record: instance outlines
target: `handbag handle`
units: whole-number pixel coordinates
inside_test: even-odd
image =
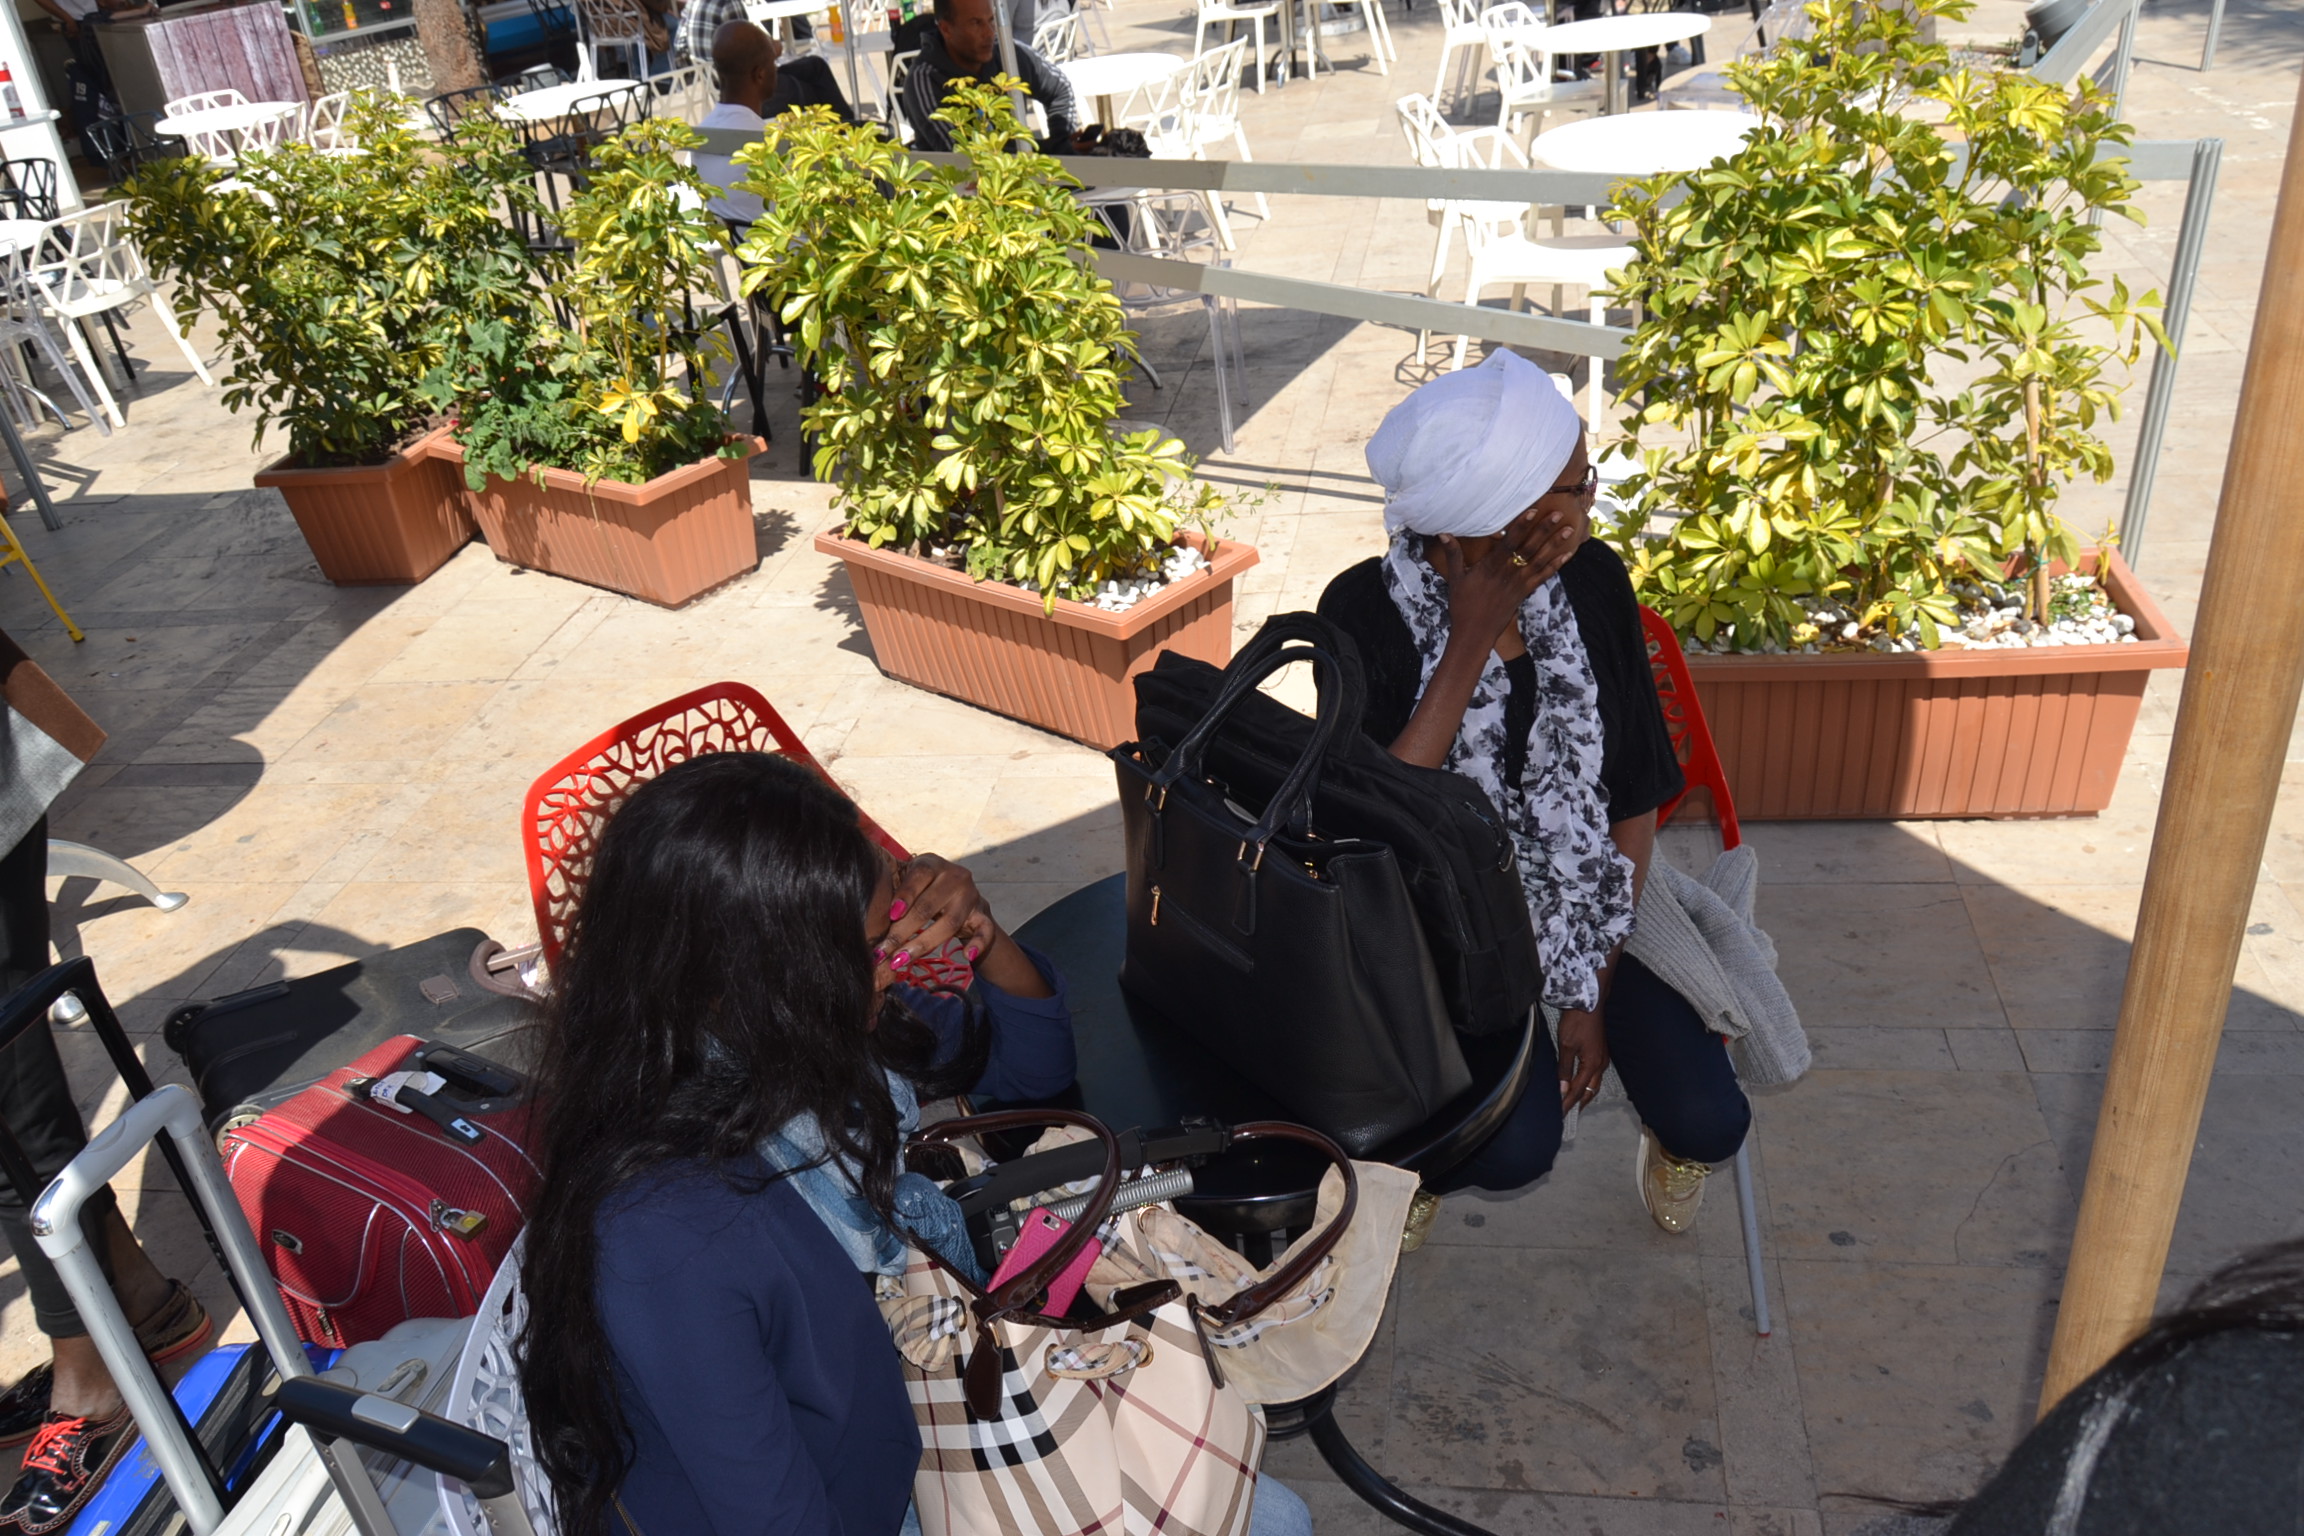
[[[1304,1243],[1273,1275],[1245,1288],[1221,1304],[1200,1309],[1203,1316],[1219,1327],[1229,1327],[1250,1319],[1296,1289],[1337,1246],[1356,1212],[1358,1189],[1357,1176],[1349,1157],[1335,1141],[1312,1128],[1287,1122],[1251,1122],[1234,1128],[1234,1142],[1258,1138],[1293,1140],[1321,1151],[1343,1175],[1344,1195],[1335,1217],[1315,1237]]]
[[[1366,709],[1365,669],[1354,638],[1334,622],[1308,610],[1279,614],[1269,619],[1237,654],[1236,664],[1254,665],[1272,650],[1291,641],[1299,641],[1330,654],[1337,663],[1335,677],[1343,719],[1347,722],[1359,721]]]
[[[1097,1118],[1074,1111],[1047,1109],[1003,1111],[941,1121],[916,1133],[910,1145],[941,1144],[965,1136],[1050,1125],[1072,1125],[1092,1132],[1103,1146],[1103,1168],[1086,1207],[1047,1253],[998,1289],[985,1291],[974,1305],[979,1317],[987,1322],[1029,1311],[1029,1304],[1055,1282],[1095,1238],[1097,1231],[1108,1217],[1119,1185],[1119,1147],[1116,1135]]]
[[[1330,652],[1310,646],[1281,645],[1254,659],[1237,658],[1227,670],[1225,685],[1204,715],[1153,776],[1153,785],[1162,795],[1180,779],[1200,777],[1207,746],[1230,713],[1267,677],[1299,661],[1312,662],[1319,685],[1319,706],[1312,737],[1251,830],[1244,837],[1244,845],[1260,848],[1283,825],[1298,833],[1308,826],[1321,765],[1343,717],[1341,689],[1336,686],[1339,663]]]

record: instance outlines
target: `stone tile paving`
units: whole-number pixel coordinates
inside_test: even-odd
[[[1423,1496],[1502,1532],[1845,1533],[1879,1511],[1866,1497],[1941,1498],[1973,1488],[2032,1417],[2180,686],[2158,674],[2113,808],[2085,822],[1756,825],[1765,917],[1818,1048],[1811,1078],[1760,1103],[1755,1154],[1777,1331],[1755,1339],[1731,1192],[1724,1181],[1694,1234],[1670,1240],[1649,1226],[1632,1193],[1633,1124],[1622,1106],[1594,1112],[1547,1181],[1516,1196],[1451,1199],[1427,1250],[1403,1263],[1396,1306],[1341,1409],[1363,1451]],[[277,498],[247,485],[263,457],[143,317],[133,329],[144,372],[124,432],[35,435],[68,526],[48,534],[19,493],[16,528],[90,635],[72,646],[22,579],[0,578],[0,619],[113,733],[105,753],[56,808],[55,833],[103,845],[195,899],[173,916],[80,880],[55,883],[59,947],[92,955],[157,1074],[180,1076],[154,1032],[171,1006],[473,923],[514,942],[530,932],[515,813],[526,782],[569,748],[649,703],[723,676],[760,685],[840,779],[901,839],[969,859],[1011,924],[1121,863],[1108,768],[1093,751],[882,678],[842,577],[808,543],[831,520],[826,492],[797,473],[787,374],[770,408],[776,444],[754,472],[760,569],[674,614],[499,564],[477,544],[414,590],[334,590],[320,579]],[[1333,572],[1381,546],[1360,447],[1386,408],[1429,372],[1405,332],[1253,307],[1244,312],[1251,406],[1233,455],[1220,455],[1197,312],[1150,318],[1143,333],[1168,387],[1137,389],[1131,414],[1176,430],[1240,498],[1229,532],[1262,550],[1237,610],[1241,629],[1313,600]],[[2236,3],[2214,73],[2196,71],[2205,0],[2149,8],[2129,98],[2141,137],[2223,136],[2226,167],[2141,568],[2181,626],[2191,623],[2298,72],[2294,9]],[[2235,1249],[2304,1228],[2294,1126],[2304,1089],[2304,792],[2280,806],[2171,1266],[2169,1293]],[[1259,159],[1402,163],[1391,100],[1431,82],[1438,18],[1424,6],[1393,21],[1404,59],[1382,78],[1341,39],[1342,71],[1243,100]],[[1236,209],[1246,267],[1366,286],[1421,290],[1432,231],[1415,203],[1278,198],[1270,222]],[[145,1204],[141,1169],[127,1198],[149,1243],[219,1307],[227,1297],[173,1195]],[[2181,190],[2148,188],[2146,227],[2110,230],[2105,269],[2163,283]],[[1272,1454],[1334,1532],[1380,1527],[1301,1442]],[[1112,19],[1119,47],[1187,48],[1191,13],[1174,0],[1124,0]],[[0,1377],[40,1352],[13,1264],[0,1268]],[[119,1105],[92,1038],[62,1042],[92,1121]],[[2069,498],[2084,528],[2116,515],[2125,479]],[[2018,6],[1995,0],[1956,33],[2012,36]],[[1672,857],[1704,858],[1707,833],[1670,833]],[[1740,20],[1714,31],[1714,59],[1734,48]]]

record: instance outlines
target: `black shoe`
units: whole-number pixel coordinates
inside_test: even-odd
[[[52,1365],[44,1362],[27,1373],[0,1395],[0,1448],[12,1447],[30,1439],[40,1426],[48,1411],[53,1379]]]
[[[68,1525],[135,1439],[135,1423],[125,1404],[102,1420],[48,1414],[23,1460],[21,1475],[0,1506],[0,1536],[43,1536]]]

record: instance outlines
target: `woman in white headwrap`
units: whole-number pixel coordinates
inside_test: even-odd
[[[1355,637],[1368,679],[1364,728],[1402,760],[1461,773],[1482,785],[1512,831],[1544,975],[1543,1000],[1557,1011],[1558,1093],[1532,1089],[1498,1135],[1436,1188],[1515,1189],[1547,1172],[1560,1146],[1565,1111],[1590,1103],[1611,1060],[1643,1123],[1638,1184],[1649,1214],[1668,1233],[1687,1229],[1711,1165],[1732,1159],[1750,1126],[1750,1109],[1722,1046],[1688,1002],[1623,950],[1654,844],[1657,809],[1684,785],[1654,689],[1629,578],[1615,551],[1587,536],[1595,485],[1581,420],[1548,374],[1506,350],[1476,369],[1451,372],[1418,389],[1389,414],[1366,448],[1371,472],[1387,493],[1388,554],[1345,571],[1325,591],[1318,610]]]

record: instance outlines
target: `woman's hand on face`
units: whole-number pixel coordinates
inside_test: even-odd
[[[889,928],[879,948],[900,981],[924,959],[958,936],[963,939],[968,960],[975,961],[992,946],[1000,932],[969,870],[938,855],[924,853],[897,867]]]
[[[1530,594],[1563,566],[1583,540],[1583,520],[1579,512],[1531,508],[1508,525],[1477,560],[1468,560],[1462,545],[1451,535],[1439,535],[1429,542],[1430,559],[1448,587],[1451,633],[1488,646],[1512,623]]]
[[[1598,1013],[1580,1010],[1564,1010],[1556,1032],[1563,1113],[1593,1101],[1609,1061],[1603,1021]]]

